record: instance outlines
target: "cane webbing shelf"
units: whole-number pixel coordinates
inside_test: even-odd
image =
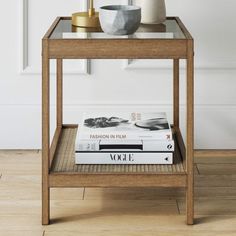
[[[88,174],[112,174],[116,173],[123,174],[170,174],[168,175],[175,174],[184,174],[186,173],[184,169],[183,162],[178,145],[177,144],[175,148],[174,159],[174,165],[75,165],[75,141],[77,130],[79,128],[73,127],[75,128],[64,126],[61,132],[61,134],[52,164],[51,173],[60,173],[64,172],[64,173],[68,172],[76,174],[76,173],[81,174],[79,173]]]

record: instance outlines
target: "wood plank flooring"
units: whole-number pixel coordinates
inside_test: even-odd
[[[185,225],[185,198],[183,189],[173,188],[107,188],[101,189],[97,188],[51,189],[51,214],[52,224],[48,226],[41,226],[41,155],[40,151],[0,151],[0,236],[71,236],[78,235],[115,236],[122,235],[139,236],[143,235],[168,236],[172,235],[179,236],[221,236],[236,236],[236,158],[200,158],[196,160],[195,169],[195,203],[196,223],[193,227]]]

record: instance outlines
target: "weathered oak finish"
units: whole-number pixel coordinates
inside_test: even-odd
[[[49,41],[49,57],[52,59],[60,58],[67,59],[131,59],[185,59],[187,55],[187,44],[186,40],[178,39],[179,40],[165,39],[91,39],[54,39]],[[132,48],[130,45],[132,42]]]
[[[42,55],[42,224],[46,226],[49,222],[49,209],[50,211],[49,202],[50,195],[49,183],[50,149],[50,106],[50,83],[49,79],[50,73],[50,66],[48,52],[48,40],[44,39],[43,38],[42,46],[43,50]]]
[[[173,62],[173,95],[173,108],[174,106],[173,114],[174,126],[175,128],[179,128],[179,59],[174,59]]]
[[[187,224],[193,224],[194,216],[194,192],[193,194],[194,188],[194,175],[193,170],[194,172],[193,166],[194,160],[193,162],[194,140],[194,63],[193,58],[194,54],[193,49],[193,40],[188,40],[188,47],[187,68],[187,135],[186,146],[187,178],[187,192],[186,196],[187,200],[186,202],[187,220]]]
[[[193,120],[194,116],[193,111],[194,99],[193,94],[194,90],[193,63],[193,39],[178,17],[169,17],[168,19],[176,20],[182,31],[186,39],[90,39],[51,39],[50,37],[61,19],[71,19],[67,17],[59,17],[54,22],[44,37],[42,46],[43,50],[42,54],[43,58],[42,89],[42,98],[43,110],[42,125],[43,129],[42,164],[42,224],[49,224],[49,220],[50,216],[49,211],[50,188],[67,187],[84,187],[88,186],[93,187],[185,187],[186,197],[187,224],[193,224],[193,173]],[[74,144],[77,127],[77,125],[63,125],[63,59],[173,59],[173,91],[174,133],[176,149],[175,154],[175,163],[172,165],[122,165],[111,166],[107,165],[74,165]],[[179,128],[179,59],[187,59],[187,133],[186,148]],[[51,146],[50,144],[50,115],[49,62],[50,59],[57,59],[57,103],[56,107],[57,115],[57,126]]]
[[[63,118],[63,63],[62,59],[57,59],[57,126],[58,128],[62,128]]]

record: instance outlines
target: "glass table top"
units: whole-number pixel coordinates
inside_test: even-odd
[[[183,32],[175,19],[168,19],[162,24],[152,24],[147,25],[141,24],[138,30],[132,35],[119,36],[115,35],[109,35],[105,33],[100,29],[91,29],[90,27],[90,32],[85,32],[86,28],[75,27],[71,25],[71,20],[67,19],[61,19],[51,34],[50,39],[120,39],[124,38],[143,39],[184,39],[186,38]]]

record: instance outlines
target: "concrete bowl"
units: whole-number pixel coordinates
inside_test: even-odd
[[[127,35],[135,33],[136,31],[139,27],[141,20],[141,8],[137,6],[129,5],[107,5],[109,6],[104,6],[99,9],[99,18],[102,30],[106,33],[108,34],[115,35]]]

